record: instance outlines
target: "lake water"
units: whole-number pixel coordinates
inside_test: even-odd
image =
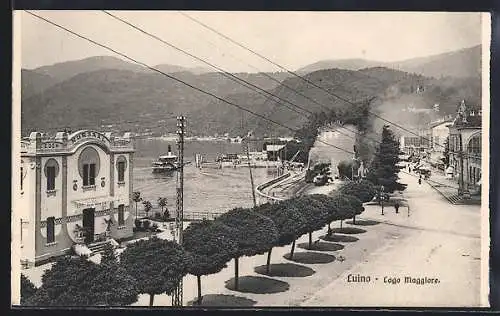
[[[239,206],[248,207],[253,206],[252,194],[248,168],[241,167],[237,168],[206,169],[202,172],[194,166],[195,153],[202,153],[208,161],[214,161],[218,153],[238,153],[242,151],[242,144],[211,141],[186,141],[185,146],[185,159],[192,162],[184,168],[184,212],[222,212]],[[176,193],[176,173],[168,174],[153,174],[150,167],[152,162],[162,154],[166,154],[170,144],[174,153],[177,151],[175,141],[170,141],[159,139],[138,139],[135,144],[136,148],[133,176],[134,180],[134,191],[140,191],[143,199],[151,201],[156,208],[158,197],[164,197],[168,199],[168,208],[172,214],[175,209]],[[271,169],[260,168],[252,169],[255,186],[270,180],[276,176],[276,169]],[[254,147],[260,145],[255,143]]]
[[[219,153],[242,153],[242,144],[215,141],[186,141],[185,146],[185,159],[193,162],[184,168],[184,212],[222,212],[239,206],[246,207],[253,206],[252,194],[248,168],[243,167],[216,169],[206,169],[202,172],[194,166],[195,154],[200,152],[209,161],[213,161]],[[136,152],[134,158],[134,191],[139,191],[144,199],[151,201],[156,208],[158,197],[164,197],[168,199],[168,206],[171,215],[175,209],[176,183],[176,173],[168,174],[153,174],[151,170],[151,164],[159,155],[167,153],[169,144],[176,153],[176,142],[159,139],[137,139],[136,144]],[[336,131],[324,132],[319,138],[322,142],[317,141],[311,152],[311,159],[313,163],[324,161],[332,162],[332,171],[336,174],[336,165],[339,161],[352,159],[352,155],[336,148],[325,144],[331,144],[349,151],[353,150],[355,134],[340,127],[340,133]],[[252,169],[255,187],[278,176],[276,169],[257,168]],[[252,143],[250,151],[260,150],[262,144]],[[355,130],[355,126],[345,126],[351,130]]]

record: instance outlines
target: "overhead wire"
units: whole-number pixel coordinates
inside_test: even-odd
[[[211,31],[230,42],[239,47],[245,50],[250,52],[255,55],[277,67],[302,80],[316,88],[321,90],[334,97],[348,104],[356,106],[355,104],[348,100],[319,86],[313,82],[303,76],[299,75],[296,73],[273,61],[265,56],[231,38],[212,27],[185,13],[181,11],[177,11],[182,15],[205,28]],[[371,114],[379,119],[395,126],[403,130],[419,137],[426,138],[398,124],[386,119],[379,115],[371,111],[367,111]],[[430,141],[427,137],[426,141]],[[440,144],[438,145],[444,147],[444,146]]]
[[[221,74],[230,79],[241,84],[242,81],[243,83],[242,85],[260,94],[263,93],[267,94],[289,104],[306,112],[307,113],[312,114],[312,112],[299,106],[294,103],[284,99],[280,97],[270,93],[264,89],[236,76],[221,68],[199,57],[164,40],[156,35],[149,32],[140,27],[137,26],[123,18],[113,14],[103,9],[102,12],[113,18],[150,37],[161,42],[166,45],[203,63],[221,72]],[[292,108],[288,108],[291,110],[299,114],[303,114]],[[260,93],[255,90],[255,89],[262,92]],[[256,89],[249,88],[251,87]]]
[[[226,100],[214,94],[197,87],[173,76],[165,73],[159,70],[133,58],[110,47],[104,44],[102,44],[76,32],[69,29],[61,25],[41,16],[31,12],[25,9],[25,12],[52,25],[89,42],[112,52],[123,57],[124,58],[153,71],[159,73],[168,78],[183,84],[193,89],[213,97],[223,102],[236,107],[241,110],[249,113],[262,119],[295,132],[297,132],[297,130],[261,115],[252,111],[232,102]],[[339,147],[321,140],[317,139],[316,141],[340,150],[350,154],[355,154],[355,152]]]
[[[173,76],[155,68],[144,63],[127,55],[112,48],[104,44],[98,42],[78,33],[67,28],[59,24],[39,15],[27,10],[24,11],[29,14],[50,24],[67,32],[71,34],[87,41],[95,45],[105,49],[123,57],[124,58],[137,64],[149,69],[162,75],[168,78],[178,82],[187,86],[195,90],[213,97],[214,98],[225,103],[233,106],[241,110],[249,113],[264,120],[285,128],[293,132],[297,132],[297,130],[273,120],[255,112],[245,108],[233,102],[227,100],[193,85]],[[332,144],[328,144],[340,150],[353,154],[354,152],[350,151],[334,145]],[[325,142],[321,141],[326,144]]]

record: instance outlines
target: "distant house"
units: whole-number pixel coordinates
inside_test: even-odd
[[[412,136],[401,136],[400,141],[400,147],[401,151],[408,155],[419,155],[425,153],[429,150],[429,139],[427,134],[422,133],[421,136],[410,135]]]
[[[279,159],[283,159],[283,157],[280,157],[280,151],[287,145],[285,144],[265,144],[264,152],[265,151],[267,155],[267,160],[272,161],[276,161]]]
[[[442,164],[442,158],[446,158],[444,156],[446,139],[449,135],[449,130],[448,126],[453,122],[453,116],[448,116],[438,120],[430,123],[428,129],[429,129],[430,145],[430,159],[432,163],[437,164]]]

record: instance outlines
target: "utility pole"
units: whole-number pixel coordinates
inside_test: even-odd
[[[253,176],[250,159],[249,150],[249,146],[250,140],[247,136],[246,143],[246,148],[247,160],[250,178],[251,183],[251,187],[253,202],[255,208],[257,205],[254,187],[254,183]]]
[[[184,146],[185,124],[185,117],[179,116],[177,119],[177,129],[178,139],[177,143],[178,147],[178,160],[177,183],[176,208],[176,216],[175,220],[176,224],[176,229],[178,240],[179,245],[182,245],[183,221],[183,169],[184,165],[183,161],[184,153]],[[183,280],[181,279],[177,285],[172,296],[172,306],[183,306]]]

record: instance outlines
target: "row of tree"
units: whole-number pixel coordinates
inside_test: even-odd
[[[36,289],[23,276],[22,285],[22,304],[38,306],[51,305],[61,306],[90,305],[129,305],[136,301],[139,293],[150,294],[150,305],[153,305],[155,295],[166,293],[170,296],[180,280],[188,273],[197,276],[198,294],[198,305],[202,302],[201,289],[201,276],[217,273],[227,266],[227,262],[234,259],[235,269],[234,288],[238,290],[238,260],[243,256],[252,256],[267,252],[267,271],[269,271],[272,248],[292,244],[290,259],[293,259],[296,240],[304,234],[309,234],[309,248],[312,248],[312,233],[328,225],[330,234],[330,222],[352,218],[364,211],[363,203],[372,199],[376,192],[372,184],[367,181],[347,183],[337,192],[329,196],[323,195],[312,195],[297,197],[277,203],[266,203],[253,208],[236,208],[220,216],[216,220],[191,223],[183,233],[182,245],[155,237],[129,244],[120,256],[118,261],[111,249],[107,249],[98,265],[82,257],[65,257],[56,262],[43,276],[41,288]]]
[[[138,203],[142,201],[143,207],[143,209],[146,214],[147,217],[149,213],[153,208],[152,204],[149,200],[145,200],[141,197],[141,193],[138,191],[132,193],[132,199],[135,203],[136,211],[136,215],[138,211]],[[170,215],[167,208],[167,198],[163,197],[159,197],[157,200],[157,204],[161,209],[161,216],[169,219]]]

